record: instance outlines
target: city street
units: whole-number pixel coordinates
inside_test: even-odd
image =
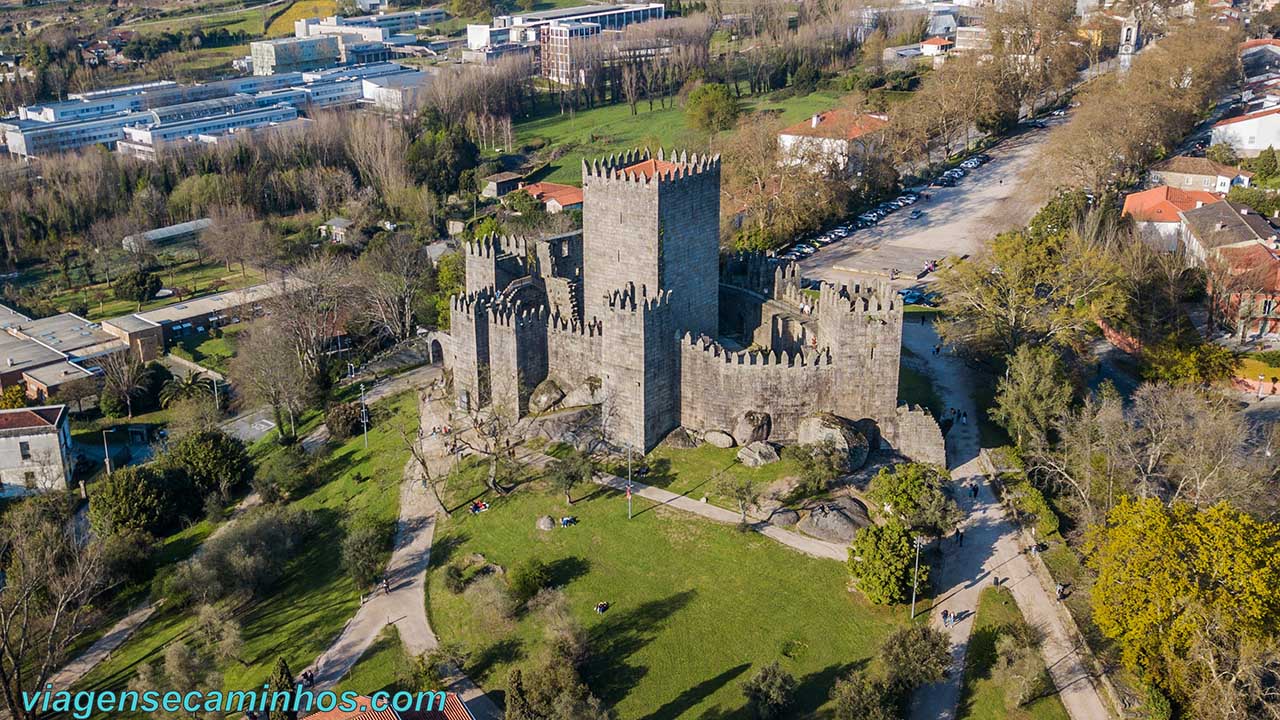
[[[971,172],[953,187],[931,187],[923,190],[933,197],[892,213],[875,226],[858,230],[851,236],[821,249],[814,255],[799,262],[803,276],[837,283],[868,275],[888,277],[891,270],[899,270],[899,284],[910,285],[927,262],[951,255],[961,256],[973,253],[995,234],[1024,225],[1049,196],[1045,183],[1035,182],[1033,164],[1043,150],[1051,129],[1059,120],[1054,120],[1047,129],[1028,129],[1006,140],[988,151],[992,161]],[[916,208],[923,212],[921,217],[912,220],[909,213]]]

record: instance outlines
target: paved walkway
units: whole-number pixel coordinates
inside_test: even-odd
[[[316,685],[322,688],[330,687],[347,674],[374,642],[385,625],[394,624],[407,652],[415,656],[434,650],[439,643],[429,625],[426,610],[425,584],[437,515],[442,510],[430,490],[423,485],[421,470],[411,458],[406,467],[400,494],[400,516],[395,545],[385,573],[391,587],[388,593],[378,589],[366,599],[338,637],[310,668],[316,675]],[[502,713],[492,701],[464,675],[456,671],[450,679],[449,690],[459,696],[478,720],[501,720]],[[430,458],[439,458],[431,463],[432,473],[448,471],[449,461],[441,438],[424,434],[422,442]],[[444,406],[441,402],[422,399],[420,403],[420,427],[427,428],[443,424],[436,412]]]
[[[117,623],[83,653],[55,673],[48,681],[55,690],[65,690],[70,688],[87,674],[91,669],[104,660],[142,625],[154,612],[156,608],[150,601],[145,601],[135,608]]]
[[[665,490],[632,481],[633,495],[670,507],[695,514],[725,524],[739,524],[741,517],[739,513]],[[815,557],[845,562],[848,557],[848,546],[821,540],[783,529],[764,522],[754,522],[752,528],[763,535],[793,549]],[[625,478],[605,473],[598,473],[595,478],[596,483],[625,492],[627,482]]]
[[[991,488],[982,481],[978,460],[979,440],[976,422],[979,412],[971,397],[968,370],[963,361],[948,354],[933,356],[931,349],[938,341],[932,325],[905,325],[903,343],[923,361],[945,406],[967,414],[970,422],[955,425],[947,435],[948,459],[957,500],[967,516],[961,527],[965,538],[962,546],[949,539],[941,541],[943,559],[934,570],[934,587],[939,588],[934,606],[923,609],[930,614],[931,625],[949,634],[953,644],[953,665],[947,680],[916,692],[911,709],[911,720],[952,720],[958,708],[965,657],[980,592],[998,577],[1000,584],[1009,588],[1028,622],[1044,633],[1041,651],[1061,699],[1072,720],[1103,720],[1112,716],[1091,681],[1085,661],[1088,649],[1076,648],[1065,611],[1035,575],[1021,543],[1019,530],[1006,518],[1003,507],[995,501]],[[942,627],[941,612],[945,609],[960,618],[950,629]],[[981,482],[978,497],[972,499],[963,487],[969,482]]]

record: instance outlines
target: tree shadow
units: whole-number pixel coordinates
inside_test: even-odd
[[[665,598],[644,603],[634,608],[610,610],[603,620],[590,629],[590,643],[594,656],[585,671],[585,680],[594,693],[608,706],[615,706],[647,673],[648,667],[630,664],[631,657],[655,638],[668,618],[688,605],[697,596],[694,590],[686,590]]]
[[[580,557],[572,556],[555,560],[548,564],[551,587],[562,587],[583,576],[589,572],[591,565],[589,561]]]
[[[435,539],[432,544],[430,555],[430,566],[435,567],[442,567],[448,564],[455,554],[471,537],[465,532],[460,532]]]
[[[513,663],[521,659],[524,655],[522,642],[516,638],[506,638],[493,643],[476,653],[471,657],[466,671],[468,676],[482,684],[497,665]]]
[[[674,720],[682,716],[703,700],[745,672],[750,668],[750,664],[744,663],[727,670],[684,691],[671,701],[666,703],[647,716],[642,720]]]
[[[794,696],[795,700],[790,710],[800,717],[812,717],[826,703],[837,680],[856,670],[864,670],[869,663],[865,658],[854,662],[834,664],[799,678]]]

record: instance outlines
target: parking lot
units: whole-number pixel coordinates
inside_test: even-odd
[[[1047,140],[1049,128],[1027,128],[986,152],[990,161],[969,172],[952,187],[915,188],[917,193],[931,196],[889,214],[873,226],[855,230],[850,236],[821,248],[816,253],[798,261],[804,276],[831,282],[846,282],[868,276],[888,277],[897,270],[895,285],[904,287],[916,284],[926,264],[951,255],[965,256],[977,251],[992,235],[1024,225],[1047,198],[1051,184],[1044,181],[1043,163],[1035,164]],[[1062,120],[1051,120],[1050,127]],[[929,274],[919,280],[929,281]]]

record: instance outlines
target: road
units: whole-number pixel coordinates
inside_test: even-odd
[[[888,277],[891,270],[897,269],[904,284],[913,284],[915,276],[927,262],[951,255],[963,256],[974,253],[995,234],[1025,225],[1048,197],[1043,184],[1030,181],[1034,163],[1047,141],[1050,129],[1028,129],[1002,142],[987,152],[993,159],[968,175],[953,187],[933,187],[926,189],[932,198],[891,214],[875,226],[859,230],[849,237],[825,247],[799,263],[802,276],[838,283],[869,275]],[[910,209],[920,209],[924,215],[914,220],[909,217]]]

